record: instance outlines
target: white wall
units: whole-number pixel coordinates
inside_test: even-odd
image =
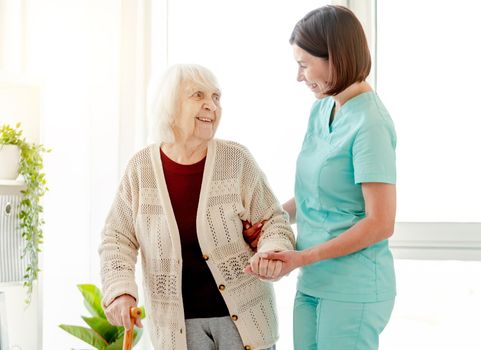
[[[45,157],[45,169],[50,190],[44,199],[45,216],[43,257],[44,315],[44,349],[85,348],[85,344],[58,328],[61,323],[82,325],[81,315],[87,315],[81,295],[75,287],[80,283],[98,283],[98,268],[95,249],[102,224],[114,193],[119,172],[118,153],[118,100],[119,50],[120,4],[116,1],[77,1],[45,0],[40,2],[28,0],[28,69],[41,77],[43,85],[43,105],[42,142],[53,151]]]

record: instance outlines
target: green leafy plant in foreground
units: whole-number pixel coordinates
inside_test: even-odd
[[[106,350],[122,350],[124,331],[124,327],[112,326],[107,319],[101,305],[102,295],[100,290],[94,284],[79,284],[77,286],[84,298],[84,304],[92,317],[81,317],[90,328],[79,326],[61,324],[59,327],[67,332],[93,346],[97,349]],[[134,328],[133,345],[134,347],[140,339],[143,332],[143,328]],[[145,310],[141,306],[142,312],[141,318],[145,318]]]
[[[19,207],[18,217],[21,234],[25,242],[22,258],[26,259],[26,269],[23,277],[24,285],[27,289],[27,296],[26,303],[30,304],[34,281],[38,279],[38,275],[40,271],[39,264],[39,254],[41,251],[40,247],[43,242],[43,235],[42,226],[45,222],[42,218],[43,208],[40,201],[47,190],[45,176],[43,172],[43,159],[42,154],[50,151],[40,144],[30,143],[22,136],[21,124],[17,123],[14,128],[7,124],[0,126],[0,145],[13,145],[18,147],[20,151],[20,155],[18,172],[23,178],[25,182],[25,189],[21,190],[22,198]]]

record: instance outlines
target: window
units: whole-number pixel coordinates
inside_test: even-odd
[[[481,140],[478,135],[481,125],[479,114],[476,110],[477,84],[481,77],[480,59],[481,51],[476,33],[481,29],[481,25],[476,16],[476,1],[465,0],[456,2],[427,0],[419,2],[411,0],[400,2],[377,0],[377,91],[394,119],[398,134],[398,211],[396,232],[391,242],[395,259],[398,291],[395,308],[390,322],[381,337],[380,349],[478,349],[481,345],[481,339],[475,325],[479,325],[481,253],[481,207],[479,203],[481,168],[477,153],[481,146]]]
[[[477,2],[473,0],[447,1],[420,1],[410,0],[399,2],[384,0],[377,0],[377,90],[392,116],[398,132],[398,221],[430,222],[481,222],[481,182],[481,164],[479,160],[481,119],[477,103],[479,99],[479,82],[481,78],[481,47],[478,34],[481,30]]]

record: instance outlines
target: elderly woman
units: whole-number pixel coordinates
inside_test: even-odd
[[[129,308],[136,305],[138,294],[134,276],[137,252],[141,251],[146,308],[151,322],[151,339],[156,350],[253,349],[274,349],[278,335],[276,309],[272,285],[242,271],[252,261],[267,277],[279,273],[283,263],[259,259],[244,240],[242,220],[253,222],[264,220],[262,235],[258,243],[258,252],[293,250],[294,238],[286,216],[268,185],[265,177],[246,148],[236,143],[214,139],[221,115],[221,94],[216,79],[210,71],[198,65],[177,65],[170,68],[165,75],[155,103],[154,113],[161,142],[151,145],[137,153],[128,164],[104,228],[100,250],[102,283],[104,294],[103,305],[109,321],[116,325],[130,326]]]

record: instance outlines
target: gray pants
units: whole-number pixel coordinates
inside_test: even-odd
[[[187,346],[189,350],[244,350],[244,345],[236,327],[229,316],[223,317],[186,319],[186,328]],[[275,345],[271,347],[264,350],[275,350]]]

